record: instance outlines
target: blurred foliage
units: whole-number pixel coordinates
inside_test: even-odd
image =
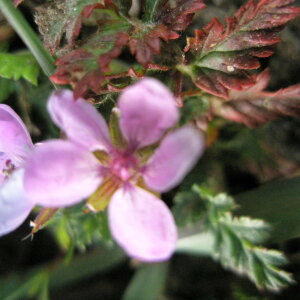
[[[16,80],[22,77],[29,81],[29,82],[37,86],[37,80],[40,68],[34,57],[29,53],[22,53],[14,54],[4,53],[0,53],[0,76],[8,79],[12,79]]]
[[[122,298],[122,300],[132,300],[136,299],[136,300],[140,299],[141,295],[143,295],[143,300],[147,300],[158,299],[164,288],[166,282],[167,276],[167,272],[168,262],[162,263],[145,264],[139,267],[131,281],[126,289]]]

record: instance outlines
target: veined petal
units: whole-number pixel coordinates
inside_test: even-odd
[[[4,181],[0,188],[0,236],[8,233],[20,226],[27,217],[32,209],[34,205],[25,195],[23,185],[23,178],[24,170],[20,169],[11,174],[9,178]]]
[[[144,261],[152,262],[157,261],[162,261],[168,259],[173,253],[175,248],[177,237],[176,227],[171,213],[163,201],[159,199],[152,194],[138,187],[129,187],[127,188],[119,189],[113,196],[108,208],[109,223],[111,232],[115,240],[122,246],[129,256]]]
[[[51,116],[56,125],[62,129],[65,132],[69,139],[83,146],[92,151],[97,150],[107,150],[111,148],[111,144],[107,125],[104,119],[92,105],[80,98],[75,100],[72,92],[68,90],[60,90],[54,92],[50,97],[48,104],[48,109]]]
[[[51,207],[60,207],[74,204],[82,200],[94,192],[102,181],[101,172],[101,166],[97,160],[92,154],[76,144],[67,141],[57,140],[53,140],[44,143],[36,148],[26,161],[24,182],[25,186],[25,190],[29,198],[42,206]]]
[[[158,80],[150,78],[146,78],[125,89],[118,101],[118,106],[121,112],[120,121],[120,126],[123,134],[131,146],[140,148],[155,143],[161,138],[165,131],[175,125],[179,118],[179,113],[173,96],[169,90],[161,83]]]
[[[148,163],[145,167],[143,178],[147,186],[156,191],[163,192],[168,190],[179,184],[190,170],[195,164],[204,150],[204,139],[202,134],[197,129],[190,126],[185,126],[171,133],[165,137],[158,148],[150,159]]]
[[[19,116],[8,106],[4,104],[0,104],[0,152],[6,153],[9,157],[13,159],[16,164],[21,164],[31,150],[32,150],[33,146],[30,136],[23,122]]]

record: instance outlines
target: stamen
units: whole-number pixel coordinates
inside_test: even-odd
[[[6,168],[2,169],[2,172],[6,178],[7,177],[10,176],[13,171],[15,170],[15,166],[9,158],[8,160],[6,160],[5,164]]]
[[[102,165],[108,165],[110,162],[110,157],[108,153],[106,151],[102,150],[97,150],[93,152],[94,155]]]

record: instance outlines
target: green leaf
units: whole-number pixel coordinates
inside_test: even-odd
[[[205,208],[201,220],[202,229],[204,229],[205,235],[198,235],[193,241],[192,237],[186,237],[178,241],[178,250],[193,253],[197,252],[197,243],[199,248],[198,253],[202,255],[209,253],[213,258],[221,263],[224,267],[233,271],[248,276],[260,289],[279,290],[293,282],[290,274],[278,268],[287,262],[284,256],[278,251],[266,249],[256,245],[265,241],[268,236],[269,227],[264,221],[247,217],[233,217],[232,210],[236,208],[234,199],[225,194],[221,194],[214,196],[210,195],[208,191],[200,188],[199,186],[193,186],[192,190],[198,195],[199,199],[193,199],[194,203],[198,203],[202,200],[205,204]],[[206,253],[200,244],[203,237],[210,242]],[[184,205],[183,197],[178,198],[182,201],[181,205]],[[188,204],[190,202],[184,201]]]
[[[263,242],[268,237],[270,232],[270,228],[268,224],[266,224],[263,220],[257,219],[252,219],[249,217],[232,217],[229,213],[222,218],[222,223],[228,227],[233,231],[236,232],[239,237],[244,238],[252,242],[252,243],[256,243]]]
[[[27,53],[10,54],[4,53],[0,53],[0,76],[9,79],[13,79],[17,80],[21,78],[25,79],[34,85],[37,85],[37,80],[39,73],[39,66],[37,62],[31,54]]]
[[[133,278],[129,284],[122,299],[123,300],[141,300],[139,299],[147,300],[151,300],[158,299],[164,287],[166,281],[167,275],[167,267],[168,267],[167,263],[156,263],[154,264],[145,264],[140,267],[136,272]]]
[[[15,86],[13,81],[5,78],[1,78],[0,76],[0,102],[1,102],[7,99],[14,90],[15,90]]]
[[[208,113],[209,105],[209,101],[207,101],[204,97],[196,96],[191,96],[184,99],[184,105],[181,109],[181,117],[180,122],[182,125],[187,123],[193,119],[197,117],[205,116],[204,115]]]
[[[176,222],[179,226],[181,226],[194,223],[202,218],[204,211],[205,213],[204,207],[204,203],[200,200],[198,195],[197,194],[192,192],[187,191],[185,192],[181,192],[177,194],[176,195],[174,199],[175,203],[175,205],[173,208],[173,212]]]

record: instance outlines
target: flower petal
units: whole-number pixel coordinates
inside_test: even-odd
[[[164,138],[159,147],[155,152],[145,167],[143,178],[147,186],[156,191],[160,192],[164,192],[172,188],[181,182],[185,176],[198,160],[204,149],[204,139],[201,133],[197,129],[190,126],[185,126],[171,133]]]
[[[169,258],[173,253],[176,245],[177,235],[176,227],[171,213],[163,201],[159,199],[152,194],[140,188],[131,186],[127,188],[120,189],[114,194],[108,208],[110,230],[114,238],[124,249],[131,257],[144,261],[152,262],[165,260]]]
[[[33,146],[30,136],[23,122],[19,116],[8,106],[4,104],[0,104],[0,151],[6,153],[10,158],[14,159],[14,163],[21,164],[31,150],[32,150]]]
[[[150,78],[146,78],[141,80],[137,83],[125,89],[118,101],[118,105],[121,111],[120,126],[123,134],[131,146],[140,148],[144,146],[151,145],[159,140],[167,129],[171,128],[179,120],[179,113],[173,96],[169,90],[161,83],[158,80]]]
[[[23,168],[13,172],[9,178],[4,181],[0,188],[0,236],[8,233],[20,226],[27,217],[32,209],[34,205],[25,197],[23,185],[23,176],[24,172]]]
[[[54,92],[50,97],[48,104],[48,109],[51,116],[56,125],[62,129],[65,132],[69,139],[87,148],[92,151],[97,150],[107,150],[111,148],[111,144],[107,125],[104,119],[92,105],[80,98],[75,100],[72,92],[68,90],[60,90]]]
[[[36,148],[26,161],[24,183],[25,181],[25,190],[29,198],[41,205],[49,207],[57,207],[75,204],[93,193],[97,188],[101,182],[101,166],[95,157],[85,149],[77,145],[67,141],[55,140],[44,143]]]

